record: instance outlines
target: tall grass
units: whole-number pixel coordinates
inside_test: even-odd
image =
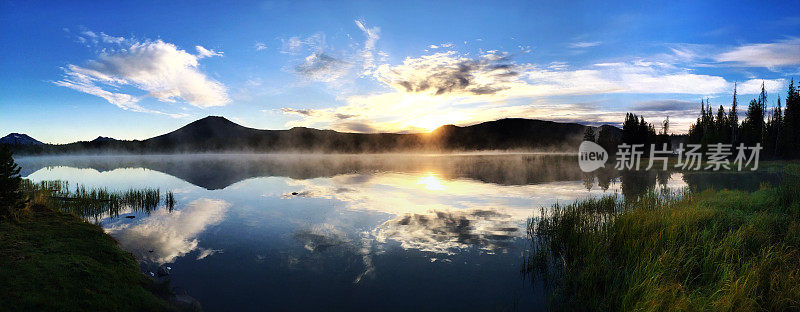
[[[175,202],[174,196],[171,191],[162,196],[160,190],[152,188],[132,189],[121,191],[110,191],[106,188],[87,188],[82,185],[77,185],[72,189],[67,181],[43,181],[36,183],[26,179],[22,181],[21,188],[28,198],[28,202],[33,205],[42,205],[59,211],[72,213],[85,218],[90,218],[98,221],[105,217],[118,217],[120,213],[129,210],[133,212],[144,212],[148,214],[163,206],[170,211],[174,208]]]
[[[786,171],[780,185],[772,186],[766,185],[754,192],[731,191],[727,190],[677,193],[649,193],[635,198],[623,199],[615,195],[581,201],[568,205],[556,205],[548,210],[542,210],[542,217],[530,220],[527,229],[532,242],[532,250],[522,270],[536,280],[541,280],[549,291],[553,310],[627,310],[650,311],[677,310],[761,310],[780,311],[800,309],[800,176],[795,168]]]

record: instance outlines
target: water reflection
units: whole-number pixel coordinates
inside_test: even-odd
[[[519,264],[526,247],[524,227],[528,218],[554,203],[617,192],[631,197],[651,188],[719,188],[754,187],[749,177],[675,172],[620,172],[608,167],[587,175],[578,169],[576,157],[518,154],[514,155],[372,155],[232,155],[68,157],[38,157],[18,159],[26,177],[35,181],[60,179],[93,187],[116,189],[150,187],[174,192],[177,204],[172,212],[162,209],[130,219],[109,217],[99,220],[101,225],[137,258],[151,265],[169,264],[173,268],[172,281],[199,299],[207,310],[302,310],[337,309],[351,310],[418,309],[422,304],[431,309],[495,310],[510,306],[534,310],[542,300],[519,279]],[[760,176],[752,181],[769,181]]]
[[[203,198],[192,201],[178,210],[171,212],[159,210],[147,217],[135,222],[112,222],[105,225],[106,231],[118,240],[121,246],[126,250],[134,254],[140,260],[147,261],[157,264],[169,263],[182,256],[197,249],[199,245],[197,235],[209,226],[217,224],[223,220],[224,214],[230,205],[227,201]],[[202,250],[198,259],[202,259],[213,253],[213,251]]]
[[[26,176],[43,168],[58,166],[77,168],[89,168],[101,172],[124,168],[144,168],[168,174],[209,190],[223,189],[232,184],[254,177],[277,176],[295,179],[310,179],[357,173],[394,172],[436,173],[441,179],[468,178],[483,182],[505,185],[521,185],[580,179],[582,173],[575,164],[575,157],[560,155],[532,154],[482,155],[407,155],[403,154],[371,155],[319,155],[311,154],[289,155],[226,155],[204,154],[200,155],[129,156],[59,156],[23,157],[22,175]]]
[[[374,236],[378,242],[385,242],[390,239],[400,242],[401,246],[406,249],[416,249],[422,251],[451,255],[463,249],[474,247],[484,251],[493,252],[506,252],[510,241],[522,233],[518,222],[511,215],[492,210],[484,210],[476,209],[468,211],[455,211],[449,212],[439,211],[429,214],[406,214],[386,222],[374,230]]]

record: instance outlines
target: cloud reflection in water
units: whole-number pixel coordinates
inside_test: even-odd
[[[231,205],[223,200],[203,198],[193,201],[171,213],[164,210],[159,210],[138,222],[111,225],[105,230],[116,238],[124,249],[134,254],[138,259],[160,264],[173,262],[177,258],[183,256],[199,247],[197,236],[208,227],[217,224],[223,220],[225,213]],[[204,258],[214,253],[215,251],[202,250],[198,259]]]
[[[520,234],[519,224],[509,215],[492,210],[471,210],[467,211],[454,211],[446,212],[440,211],[430,214],[407,214],[388,221],[375,229],[374,234],[378,242],[385,243],[389,238],[399,242],[404,249],[417,249],[422,251],[446,254],[453,254],[460,249],[467,248],[474,246],[484,251],[491,252],[503,251],[512,239]]]
[[[280,198],[303,200],[313,198],[328,198],[344,204],[345,209],[369,211],[387,214],[387,220],[367,231],[372,247],[352,247],[360,250],[375,249],[391,241],[398,242],[402,248],[447,255],[453,255],[461,249],[474,247],[485,253],[504,252],[513,239],[524,236],[524,226],[527,219],[539,212],[538,207],[548,206],[558,201],[572,201],[577,197],[594,196],[605,193],[601,189],[587,190],[581,181],[565,181],[527,185],[504,185],[477,181],[469,179],[447,179],[430,170],[417,173],[404,173],[382,172],[370,174],[345,174],[327,178],[297,180],[293,179],[287,180],[288,187],[297,191],[282,194]],[[352,238],[346,244],[357,245],[360,240]],[[619,189],[615,184],[607,192],[613,193]]]

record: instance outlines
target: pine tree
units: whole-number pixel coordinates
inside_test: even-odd
[[[764,127],[764,112],[762,108],[762,104],[758,100],[754,99],[749,104],[747,114],[742,126],[742,141],[748,145],[754,145],[757,143],[762,143]]]
[[[644,152],[647,153],[651,144],[655,143],[656,135],[655,129],[652,124],[646,122],[643,116],[639,116],[631,113],[627,113],[625,121],[623,124],[622,135],[622,142],[629,144],[645,144]]]
[[[700,114],[696,121],[696,123],[690,126],[689,132],[688,143],[693,144],[702,144],[706,135],[705,129],[708,128],[705,126],[706,118],[706,112],[705,108],[704,99],[701,99],[701,107]]]
[[[773,137],[770,138],[770,140],[774,145],[774,153],[775,157],[782,157],[782,146],[781,146],[784,126],[783,123],[784,121],[780,96],[777,101],[777,106],[773,113]]]
[[[720,105],[716,116],[714,124],[715,134],[715,138],[714,142],[719,143],[728,143],[729,138],[728,131],[729,128],[727,115],[726,115],[724,107]]]
[[[701,109],[702,131],[702,135],[700,139],[700,143],[703,147],[704,151],[706,147],[713,140],[711,130],[713,127],[713,115],[711,112],[711,108],[707,98],[705,104],[701,98]],[[708,106],[706,109],[706,105]]]
[[[597,143],[605,149],[608,153],[612,155],[616,153],[619,142],[619,138],[615,137],[607,128],[602,127],[598,128]]]
[[[784,155],[790,158],[795,158],[800,157],[800,95],[795,87],[793,79],[792,79],[789,86],[785,103],[785,108],[783,114],[782,150]]]
[[[23,195],[20,189],[21,179],[19,174],[20,169],[14,161],[12,154],[9,148],[4,145],[0,150],[0,217],[7,217],[14,211],[23,207],[25,202]]]
[[[731,108],[728,115],[728,120],[731,126],[730,133],[731,131],[730,139],[731,143],[735,145],[738,143],[739,124],[738,117],[738,113],[737,108],[738,110],[737,91],[737,85],[735,82],[732,104]]]
[[[766,127],[764,123],[765,114],[767,113],[767,93],[765,89],[765,85],[762,80],[762,85],[761,92],[758,98],[759,110],[761,114],[760,125],[761,123],[760,129],[759,127],[760,132],[758,134],[762,143],[767,141],[766,134]]]
[[[595,132],[592,126],[587,126],[585,131],[583,140],[586,141],[595,142]]]

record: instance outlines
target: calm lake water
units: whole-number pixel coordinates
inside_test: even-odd
[[[175,193],[176,204],[172,212],[162,208],[151,212],[121,211],[117,218],[106,215],[89,216],[139,259],[143,270],[155,272],[159,266],[171,267],[170,283],[200,301],[206,311],[325,310],[426,310],[493,311],[544,310],[545,300],[542,290],[519,272],[529,245],[525,229],[527,219],[540,213],[540,207],[614,192],[630,196],[650,188],[712,188],[753,189],[773,177],[767,174],[658,173],[654,172],[622,173],[609,170],[596,174],[584,174],[578,169],[577,158],[557,155],[507,154],[499,155],[232,155],[19,157],[23,176],[34,181],[62,180],[91,187],[106,187],[117,191],[150,186]]]

